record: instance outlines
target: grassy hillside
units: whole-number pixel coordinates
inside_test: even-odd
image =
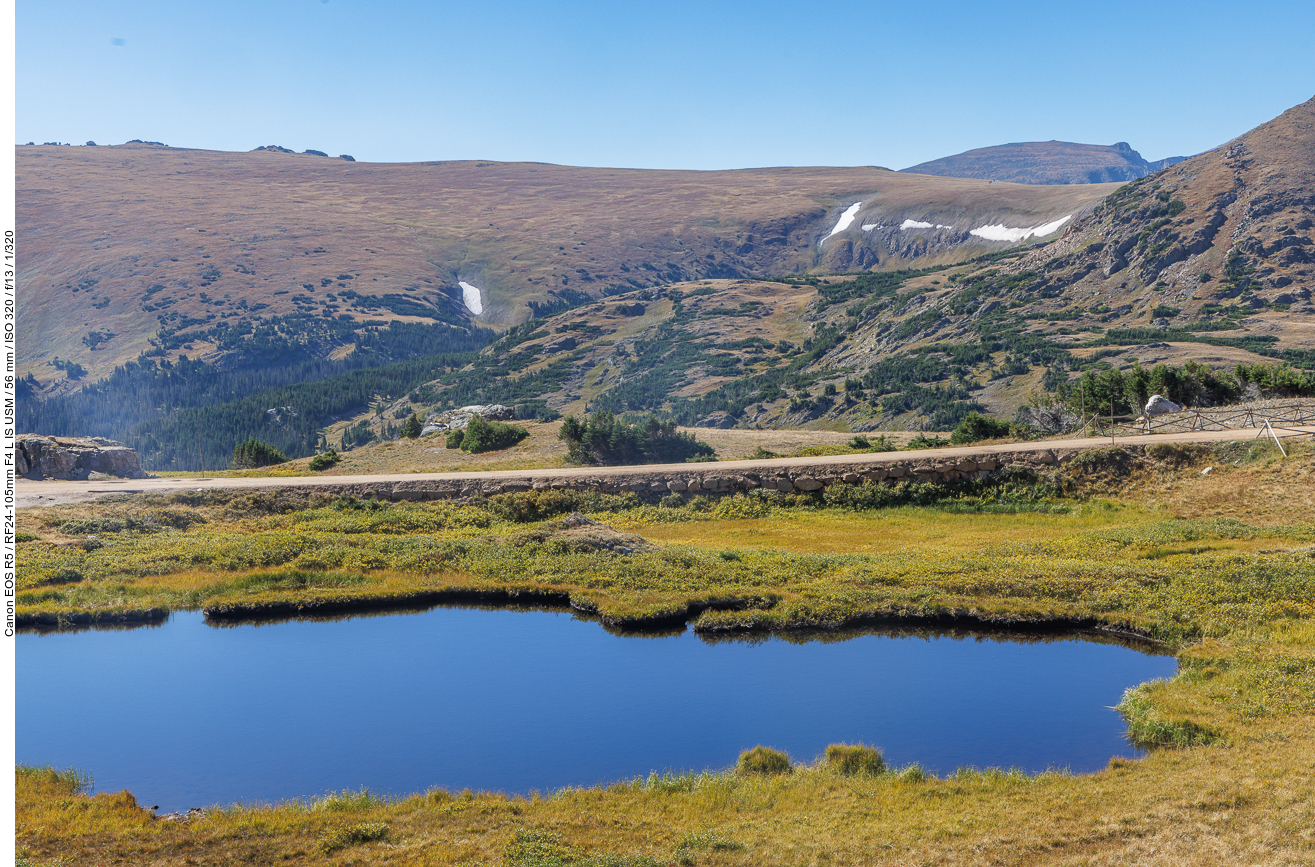
[[[1001,245],[966,234],[986,222],[1029,227],[1091,208],[1110,190],[1092,186],[1047,189],[905,175],[878,168],[788,168],[711,172],[598,169],[522,163],[456,162],[373,164],[270,151],[228,153],[134,144],[111,147],[18,147],[17,216],[24,240],[19,275],[20,374],[33,373],[45,389],[74,389],[55,362],[76,362],[95,380],[146,351],[174,361],[180,353],[222,362],[232,351],[224,330],[280,326],[287,320],[331,321],[356,327],[368,320],[509,326],[531,316],[616,292],[703,277],[766,275],[885,266],[932,255],[959,260]],[[896,228],[905,218],[952,225],[931,241]],[[818,246],[854,201],[866,203],[850,229]],[[480,289],[482,313],[475,315],[463,302],[462,282]],[[320,354],[329,355],[351,335],[329,336]],[[864,223],[887,227],[862,232]]]
[[[1229,330],[1245,317],[1255,317],[1247,330],[1292,347],[1315,348],[1315,310],[1310,301],[1315,277],[1315,117],[1315,98],[1221,147],[1134,182],[1114,193],[1102,206],[1074,223],[1059,241],[1000,271],[1005,278],[1028,274],[1051,295],[1047,308],[1057,315],[1070,314],[1079,323],[1106,321],[1119,328],[1158,328],[1167,336],[1184,331]]]

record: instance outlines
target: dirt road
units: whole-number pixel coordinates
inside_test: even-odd
[[[948,461],[1002,453],[1050,452],[1057,455],[1111,444],[1111,438],[1061,439],[1009,444],[982,444],[926,450],[831,456],[730,461],[690,464],[490,471],[461,473],[421,473],[253,478],[183,478],[89,481],[17,481],[17,505],[21,508],[76,502],[110,494],[217,489],[317,487],[338,488],[350,485],[434,481],[475,483],[511,479],[534,481],[587,477],[607,479],[643,478],[675,473],[718,473],[775,472],[805,468],[823,471],[854,471],[921,460]],[[1166,443],[1200,443],[1253,440],[1269,434],[1259,428],[1172,434],[1118,437],[1118,444],[1143,445]],[[1315,426],[1277,431],[1281,438],[1315,436]]]

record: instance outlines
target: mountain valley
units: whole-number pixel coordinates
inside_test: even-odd
[[[1122,185],[995,183],[866,168],[664,172],[489,163],[367,164],[273,151],[229,155],[140,144],[110,148],[20,147],[20,219],[24,228],[20,418],[46,432],[118,436],[178,467],[223,460],[235,437],[263,436],[296,456],[339,443],[349,426],[365,441],[393,436],[401,418],[470,403],[507,403],[536,418],[596,410],[667,415],[686,425],[946,430],[974,409],[1008,417],[1079,376],[1139,365],[1201,363],[1221,369],[1259,363],[1315,368],[1315,313],[1310,294],[1315,257],[1315,104],[1313,99],[1223,146]]]

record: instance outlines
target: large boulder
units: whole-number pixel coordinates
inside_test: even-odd
[[[136,451],[119,442],[99,437],[83,438],[55,437],[28,434],[19,436],[16,443],[15,460],[17,475],[34,480],[50,479],[73,480],[86,480],[94,474],[133,479],[147,478]]]
[[[1160,395],[1152,395],[1145,406],[1144,414],[1147,418],[1159,415],[1167,414],[1181,411],[1182,407]]]
[[[479,415],[483,420],[512,421],[516,420],[515,408],[497,404],[491,405],[473,405],[446,411],[428,418],[421,432],[421,436],[453,430],[464,430],[474,416]]]

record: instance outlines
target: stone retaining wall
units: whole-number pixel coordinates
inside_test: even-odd
[[[765,462],[746,462],[743,472],[698,470],[698,463],[685,468],[656,467],[610,468],[606,476],[583,469],[577,473],[529,474],[519,478],[513,474],[485,479],[426,479],[413,481],[335,485],[316,484],[315,489],[349,496],[406,501],[464,498],[534,490],[576,490],[615,494],[630,492],[660,496],[671,492],[720,495],[764,489],[787,493],[817,491],[834,484],[860,484],[865,481],[890,484],[908,481],[941,483],[984,478],[1008,466],[1025,466],[1037,469],[1051,468],[1070,458],[1073,453],[1044,450],[979,454],[969,458],[903,460],[891,455],[858,455],[853,462],[783,467],[773,467]]]

